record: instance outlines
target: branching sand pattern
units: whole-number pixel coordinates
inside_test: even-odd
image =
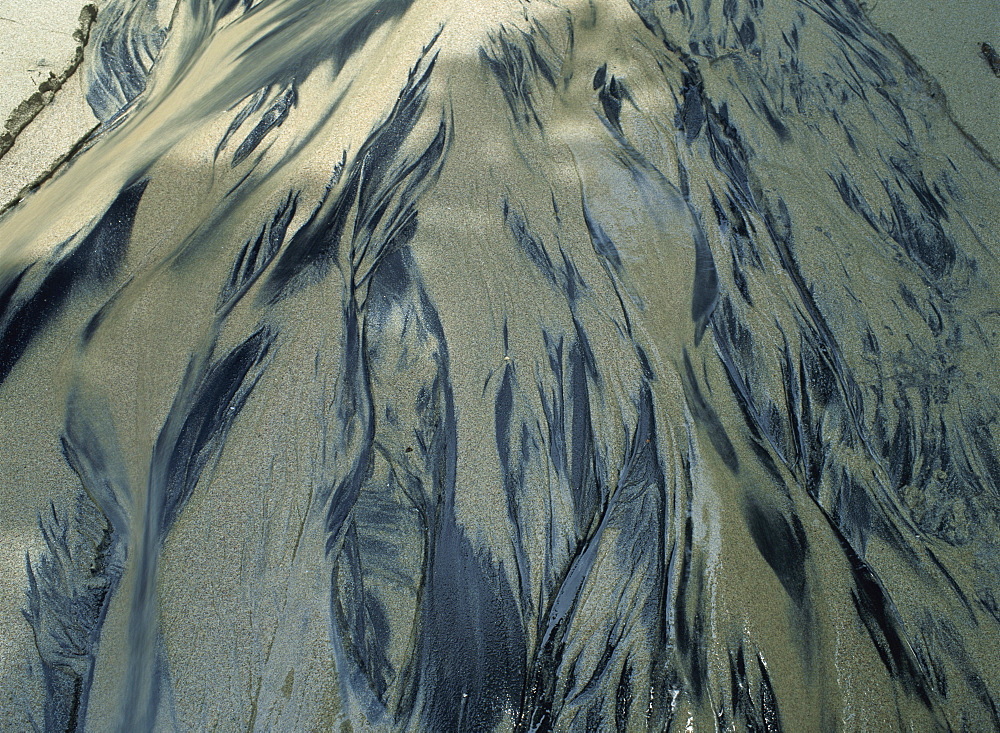
[[[2,715],[45,730],[665,731],[990,730],[1000,728],[1000,554],[998,165],[955,125],[909,56],[870,25],[854,0],[322,0],[182,0],[171,15],[144,0],[103,7],[86,72],[101,128],[59,174],[0,220],[0,408],[27,422],[38,441],[11,454],[40,470],[22,499],[41,515],[27,563],[23,620],[10,625],[23,701]]]

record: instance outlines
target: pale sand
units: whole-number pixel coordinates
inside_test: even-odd
[[[59,74],[68,66],[74,55],[77,44],[72,35],[78,26],[80,11],[86,3],[75,0],[0,0],[0,120],[5,121],[18,104],[36,90],[39,84],[49,77],[50,73]]]
[[[947,4],[934,0],[871,0],[866,7],[871,19],[884,31],[893,35],[942,88],[954,119],[996,160],[1000,160],[1000,81],[991,71],[979,50],[983,41],[1000,50],[1000,0],[970,0]],[[71,33],[78,27],[83,0],[0,0],[0,121],[5,121],[21,101],[29,97],[50,72],[59,73],[71,62],[76,45]],[[58,96],[73,98],[63,100],[33,122],[13,149],[0,160],[0,211],[23,189],[48,173],[97,122],[82,97],[81,77],[77,75]]]

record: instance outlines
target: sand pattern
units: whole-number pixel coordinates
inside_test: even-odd
[[[53,179],[0,219],[0,407],[9,436],[0,469],[26,595],[4,601],[2,629],[19,660],[1,674],[20,691],[0,705],[12,729],[120,731],[171,730],[575,731],[988,730],[1000,728],[1000,556],[998,164],[955,124],[922,70],[850,0],[504,0],[487,5],[435,0],[186,0],[173,8],[124,0],[103,6],[89,46],[87,98],[102,125]]]

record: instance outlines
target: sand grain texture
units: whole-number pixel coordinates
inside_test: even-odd
[[[123,1],[102,6],[81,89],[101,125],[47,182],[0,218],[0,418],[5,422],[0,474],[9,537],[3,679],[17,692],[0,707],[11,728],[55,730],[366,730],[431,731],[988,730],[998,727],[998,416],[998,166],[910,55],[850,0],[497,2],[487,7],[427,0],[181,2],[174,8]]]

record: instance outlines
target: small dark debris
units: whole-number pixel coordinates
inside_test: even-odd
[[[981,53],[992,71],[1000,79],[1000,55],[989,43],[983,42],[980,47]]]

